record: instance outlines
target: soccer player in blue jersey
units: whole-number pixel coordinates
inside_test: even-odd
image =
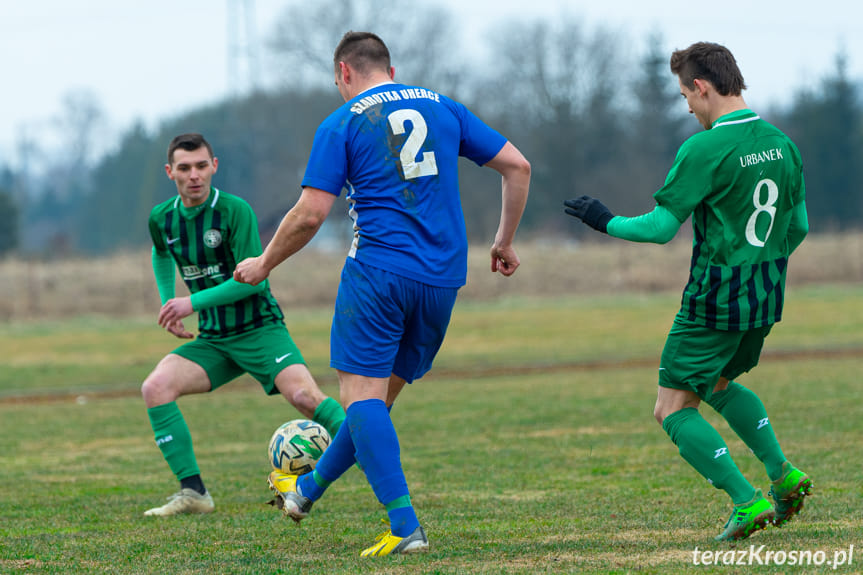
[[[680,451],[681,456],[713,485],[727,492],[735,507],[718,540],[741,540],[772,522],[779,527],[799,512],[813,485],[809,477],[786,460],[760,397],[734,379],[756,366],[766,335],[781,318],[788,258],[808,233],[802,161],[798,149],[788,137],[747,108],[741,93],[746,84],[730,50],[714,43],[698,43],[672,54],[670,64],[691,112],[705,129],[683,143],[663,187],[653,195],[657,204],[652,212],[633,218],[615,216],[599,200],[586,196],[565,201],[565,211],[597,230],[619,238],[639,242],[666,243],[691,214],[694,236],[690,274],[679,310],[661,355],[658,395],[654,415]],[[722,437],[697,411],[702,400],[724,416],[732,429],[765,465],[775,507],[740,473]]]
[[[531,165],[513,145],[459,103],[431,90],[395,83],[388,49],[380,38],[368,32],[347,32],[334,52],[335,84],[346,103],[320,124],[315,137],[299,201],[287,214],[261,257],[239,263],[234,277],[252,284],[263,281],[274,267],[304,246],[315,234],[345,187],[355,234],[342,272],[331,332],[331,366],[337,369],[347,420],[311,473],[299,477],[273,472],[268,479],[287,515],[299,522],[327,487],[358,460],[378,500],[386,507],[391,526],[362,557],[427,551],[429,541],[415,514],[400,461],[399,442],[388,411],[402,388],[427,373],[444,337],[459,287],[465,283],[468,245],[458,186],[458,159],[461,155],[502,174],[502,213],[491,251],[491,271],[511,276],[521,264],[512,244],[528,195]]]
[[[316,420],[335,435],[346,415],[339,402],[321,393],[283,322],[284,316],[266,281],[253,287],[232,279],[235,263],[262,252],[256,217],[248,203],[211,185],[219,163],[209,143],[199,134],[182,134],[173,139],[168,148],[167,176],[176,183],[178,195],[154,207],[148,222],[153,244],[152,263],[162,304],[157,323],[180,339],[192,339],[163,358],[142,384],[142,393],[158,447],[180,483],[180,490],[164,505],[146,511],[144,515],[157,516],[211,512],[214,508],[213,498],[203,484],[194,452],[190,431],[176,402],[180,396],[211,391],[247,372],[257,379],[269,395],[281,394],[305,417]],[[197,340],[183,325],[184,318],[198,311],[199,336]],[[179,271],[191,295],[174,297],[175,268]]]

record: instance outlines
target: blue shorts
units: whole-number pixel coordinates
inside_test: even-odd
[[[432,286],[357,262],[354,258],[348,258],[342,271],[331,331],[330,366],[341,371],[369,377],[389,378],[392,373],[410,383],[428,372],[444,338],[459,289]]]

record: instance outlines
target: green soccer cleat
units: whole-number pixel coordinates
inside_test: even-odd
[[[272,471],[268,477],[268,484],[271,490],[275,493],[276,497],[269,503],[283,511],[285,515],[289,517],[298,523],[308,515],[314,502],[308,498],[301,495],[297,490],[297,475],[286,474],[280,471]]]
[[[763,497],[762,492],[758,488],[753,499],[745,505],[735,506],[729,519],[724,528],[723,532],[714,539],[718,541],[734,541],[744,539],[759,530],[765,529],[773,519],[775,511],[769,500]]]
[[[184,488],[179,491],[168,498],[169,502],[160,507],[150,509],[144,512],[144,516],[170,516],[182,514],[202,514],[214,511],[214,502],[209,492],[205,492],[203,495],[192,489],[188,488]]]
[[[775,501],[776,513],[772,523],[777,527],[781,527],[802,510],[804,505],[804,498],[809,495],[813,486],[811,479],[803,472],[793,467],[787,460],[783,465],[783,477],[773,482],[769,493]]]
[[[411,534],[406,537],[399,537],[392,534],[391,529],[377,536],[375,544],[361,552],[361,557],[366,557],[383,556],[393,554],[410,554],[427,552],[429,548],[428,540],[422,526],[418,526]]]

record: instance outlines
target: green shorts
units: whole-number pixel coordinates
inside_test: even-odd
[[[260,382],[268,395],[274,395],[280,393],[275,386],[275,377],[285,368],[294,364],[305,364],[304,359],[284,324],[272,324],[239,335],[216,339],[196,339],[177,348],[171,352],[202,366],[209,377],[212,391],[247,372]]]
[[[732,380],[755,367],[758,363],[764,340],[770,332],[772,325],[745,331],[725,331],[707,328],[676,316],[668,336],[662,353],[659,371],[659,386],[669,388],[693,391],[704,401],[708,401],[720,376]]]

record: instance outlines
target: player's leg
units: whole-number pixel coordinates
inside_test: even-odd
[[[764,465],[772,484],[771,491],[776,504],[775,525],[782,525],[803,509],[803,500],[812,490],[812,481],[805,473],[795,468],[786,458],[776,437],[763,402],[756,393],[740,384],[730,380],[750,370],[757,365],[764,339],[770,330],[770,326],[748,332],[743,338],[737,352],[725,368],[721,377],[707,403],[723,416],[735,432]]]
[[[457,289],[435,287],[420,283],[405,281],[402,286],[406,311],[403,333],[393,365],[393,373],[387,386],[384,402],[391,406],[405,385],[420,378],[431,368],[433,361],[443,342],[457,295]],[[393,428],[393,444],[387,447],[376,442],[367,449],[373,452],[373,458],[381,467],[378,474],[366,472],[379,500],[386,506],[390,521],[390,529],[376,544],[362,552],[361,556],[371,556],[424,551],[428,550],[428,539],[415,514],[403,472],[396,474],[392,470],[401,470],[398,442]],[[347,421],[351,424],[359,460],[362,449],[354,431],[352,413],[355,408],[376,409],[382,420],[384,412],[381,408],[380,396],[372,396],[369,390],[374,387],[354,376],[355,386],[342,385],[343,401],[351,403]],[[356,395],[345,396],[345,390],[352,390]],[[392,424],[388,412],[385,423]]]
[[[457,290],[451,289],[440,290],[357,262],[349,258],[343,271],[334,316],[331,343],[331,366],[338,369],[342,402],[346,407],[346,425],[349,429],[357,459],[378,499],[385,507],[390,520],[390,530],[373,546],[363,551],[362,556],[420,552],[428,549],[428,541],[416,516],[401,463],[399,442],[388,408],[406,383],[422,375],[429,367],[443,339]]]
[[[342,426],[333,438],[330,444],[312,472],[300,476],[296,481],[296,491],[302,496],[308,498],[310,502],[306,507],[311,508],[311,503],[318,500],[329,486],[340,477],[356,462],[356,450],[348,426]],[[393,375],[388,382],[386,405],[389,410],[397,396],[406,383],[403,379]],[[296,519],[297,512],[291,516]]]
[[[384,407],[389,425],[380,420],[380,414],[361,405],[353,410],[355,417],[354,429],[350,424],[351,405],[348,409],[348,425],[342,425],[321,457],[312,472],[297,476],[274,471],[269,474],[268,483],[277,496],[276,505],[289,517],[298,522],[307,517],[313,504],[322,497],[327,488],[359,460],[369,479],[380,476],[380,466],[375,464],[371,470],[364,468],[363,459],[369,460],[365,454],[369,449],[367,444],[370,440],[376,442],[378,448],[390,453],[394,443],[396,457],[386,459],[382,466],[394,466],[401,475],[406,495],[406,485],[398,456],[398,442],[383,399],[378,399],[377,403]],[[358,388],[349,375],[339,372],[343,400],[350,403],[354,402],[351,398],[372,399],[363,394],[352,391]],[[388,381],[380,377],[372,387],[377,391],[373,396],[387,397]],[[354,438],[358,434],[362,439],[363,455],[359,454]],[[356,421],[361,421],[364,431],[358,433]]]
[[[715,428],[701,416],[698,410],[700,400],[694,392],[671,388],[659,387],[654,414],[672,441],[678,448],[681,456],[713,486],[726,491],[736,506],[752,499],[756,490],[742,475],[728,450],[727,445]]]
[[[776,437],[763,403],[756,393],[736,382],[721,378],[707,403],[726,419],[732,429],[763,464],[771,481],[778,479],[783,475],[783,465],[787,460]]]
[[[146,511],[144,515],[173,515],[181,513],[199,513],[213,511],[213,502],[203,483],[195,455],[190,431],[176,401],[180,396],[211,391],[209,375],[201,365],[176,353],[172,353],[163,358],[142,384],[142,394],[157,444],[170,468],[180,482],[180,491],[171,497],[168,504]]]
[[[724,490],[732,500],[734,507],[731,517],[719,539],[737,539],[747,537],[751,532],[764,527],[773,516],[772,505],[743,476],[730,454],[727,445],[717,431],[698,412],[699,401],[708,397],[722,369],[737,348],[738,340],[736,334],[712,330],[692,324],[677,317],[671,330],[662,353],[657,401],[654,414],[685,460],[715,487]]]
[[[326,428],[331,437],[335,437],[345,417],[344,410],[337,400],[329,397],[321,391],[311,374],[299,349],[283,324],[262,327],[240,337],[234,338],[230,344],[230,352],[232,359],[261,383],[265,391],[270,395],[279,393],[306,418],[313,420]]]
[[[294,364],[283,369],[275,378],[275,386],[279,391],[303,416],[320,424],[326,428],[331,437],[335,437],[345,418],[344,410],[339,402],[323,393],[318,386],[305,364]]]
[[[401,465],[399,441],[386,405],[389,378],[365,376],[339,371],[343,400],[348,404],[346,423],[356,450],[356,455],[377,498],[386,509],[390,523],[390,529],[375,545],[363,551],[362,556],[386,555],[393,553],[410,553],[428,550],[428,542],[411,503],[407,482]]]
[[[396,309],[385,319],[393,324],[385,326],[382,330],[368,327],[368,317],[377,314],[378,298],[375,292],[377,287],[375,278],[366,278],[367,268],[349,259],[343,271],[335,306],[330,344],[331,367],[358,365],[364,362],[375,362],[374,369],[381,374],[390,373],[398,343],[397,339],[389,335],[390,329],[399,324],[400,312]],[[333,436],[332,440],[312,472],[298,477],[275,472],[271,473],[268,482],[282,504],[283,511],[296,522],[306,517],[313,503],[319,499],[330,484],[336,480],[356,462],[356,450],[348,426],[343,425]],[[382,331],[388,333],[385,338],[380,335]]]

